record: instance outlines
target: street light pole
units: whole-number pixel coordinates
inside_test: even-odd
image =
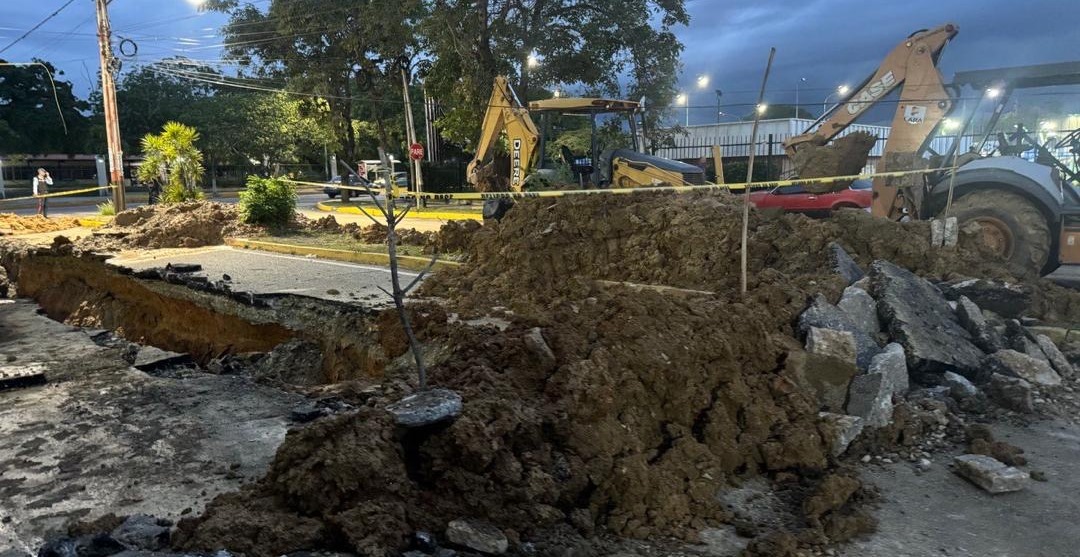
[[[110,185],[114,186],[113,195],[114,211],[119,212],[126,209],[126,199],[124,187],[123,160],[117,109],[114,75],[114,59],[111,43],[111,31],[107,9],[108,0],[95,0],[97,21],[102,82],[102,91],[110,172]]]
[[[799,94],[800,84],[807,81],[805,77],[801,77],[796,81],[795,96],[795,107],[794,116],[797,120],[799,117],[799,107],[800,109]]]
[[[720,89],[716,89],[715,91],[717,102],[717,120],[718,124],[721,123],[721,119],[723,115],[721,102],[722,92]]]

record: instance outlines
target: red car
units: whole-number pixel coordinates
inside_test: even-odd
[[[782,186],[766,191],[751,192],[751,201],[759,208],[779,208],[787,212],[794,212],[817,216],[826,216],[841,208],[858,208],[867,209],[871,206],[872,194],[868,183],[864,184],[859,181],[849,188],[841,191],[822,194],[814,194],[806,191],[800,185]]]

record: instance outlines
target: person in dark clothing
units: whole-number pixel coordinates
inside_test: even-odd
[[[43,168],[39,168],[36,175],[33,179],[33,187],[32,191],[34,196],[38,198],[38,205],[37,214],[47,218],[47,198],[43,196],[48,193],[48,187],[53,185],[53,180],[48,172]]]

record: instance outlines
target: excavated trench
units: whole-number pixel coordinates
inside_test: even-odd
[[[261,353],[270,354],[278,365],[272,379],[282,383],[307,386],[380,376],[388,360],[380,343],[377,311],[343,303],[292,295],[262,296],[239,292],[219,291],[204,286],[206,282],[172,274],[137,273],[108,264],[102,256],[54,249],[5,253],[2,266],[17,285],[17,296],[34,299],[48,317],[77,327],[106,329],[129,341],[189,355],[202,366],[235,357]]]

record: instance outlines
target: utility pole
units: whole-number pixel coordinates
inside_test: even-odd
[[[114,186],[113,193],[113,204],[116,212],[126,210],[126,198],[124,188],[123,157],[121,145],[116,99],[114,68],[115,61],[111,43],[111,31],[107,9],[108,0],[95,0],[100,56],[103,101],[108,151],[110,185]]]
[[[402,67],[401,72],[403,87],[403,95],[405,108],[407,140],[410,145],[417,143],[409,90],[409,84],[406,71]],[[426,201],[420,195],[423,191],[422,167],[421,160],[409,157],[413,173],[413,184],[415,191],[418,195],[414,199],[416,203],[415,207],[419,212],[422,206],[426,206]]]

